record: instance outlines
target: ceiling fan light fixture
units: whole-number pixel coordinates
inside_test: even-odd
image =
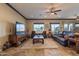
[[[51,13],[51,15],[54,15],[54,13]]]

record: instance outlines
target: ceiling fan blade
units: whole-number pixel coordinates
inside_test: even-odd
[[[56,10],[52,12],[58,12],[63,10]]]
[[[52,13],[50,12],[45,12],[48,13]]]
[[[54,13],[56,15],[58,14],[55,12],[45,12],[48,13]]]

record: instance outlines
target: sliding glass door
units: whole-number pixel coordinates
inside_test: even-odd
[[[54,34],[58,34],[60,30],[60,24],[59,23],[55,23],[53,24],[52,22],[51,26],[51,30],[53,33]]]
[[[74,24],[72,23],[68,23],[70,24],[65,23],[64,26],[64,31],[73,31],[74,27]]]

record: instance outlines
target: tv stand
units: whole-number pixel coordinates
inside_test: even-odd
[[[11,45],[16,47],[23,43],[24,41],[28,40],[27,36],[25,35],[9,35],[9,42]]]
[[[25,36],[21,35],[23,36],[17,36],[17,43],[18,41],[22,43],[23,42],[26,40],[27,40],[27,36],[23,35]]]

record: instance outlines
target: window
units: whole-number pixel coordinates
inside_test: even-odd
[[[70,24],[69,25],[69,31],[73,31],[74,27],[74,24],[72,23]]]
[[[51,24],[51,31],[54,33],[52,34],[56,34],[59,33],[60,29],[60,24]]]
[[[79,24],[77,23],[76,22],[75,27],[79,27]]]
[[[69,28],[68,24],[64,24],[64,31],[68,31],[69,29]]]
[[[79,23],[76,23],[75,26],[74,30],[75,32],[79,32]]]
[[[34,29],[35,32],[36,30],[36,33],[40,33],[44,31],[44,24],[38,23],[40,24],[35,24],[33,25]]]
[[[64,31],[73,31],[73,23],[69,23],[71,24],[64,24]]]

